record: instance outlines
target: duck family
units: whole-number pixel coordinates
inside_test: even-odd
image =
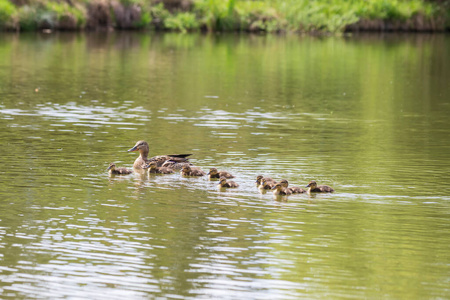
[[[149,144],[145,141],[138,141],[135,146],[127,151],[130,152],[139,151],[139,157],[135,161],[132,168],[139,169],[143,169],[147,164],[151,162],[155,162],[157,167],[168,167],[175,170],[180,170],[184,166],[188,166],[193,165],[188,161],[187,157],[193,154],[185,154],[165,155],[161,155],[148,158],[149,150]]]
[[[180,172],[181,176],[186,177],[201,177],[207,175],[209,180],[220,179],[217,187],[221,189],[226,188],[236,188],[240,186],[235,182],[227,179],[236,178],[231,173],[222,170],[220,171],[216,168],[211,168],[207,174],[198,167],[195,167],[188,158],[191,154],[157,155],[149,158],[149,145],[146,141],[140,140],[127,152],[133,152],[138,151],[139,155],[134,162],[133,169],[138,170],[145,170],[150,174],[172,174],[176,171]],[[275,196],[286,196],[294,194],[311,193],[331,193],[335,191],[332,187],[325,185],[317,185],[316,181],[312,180],[306,186],[306,190],[298,186],[290,187],[288,181],[283,179],[278,182],[271,178],[259,174],[256,178],[256,186],[262,192],[266,192],[266,190],[271,190]],[[107,169],[110,175],[124,175],[131,174],[133,171],[123,167],[116,168],[115,163],[111,163]]]

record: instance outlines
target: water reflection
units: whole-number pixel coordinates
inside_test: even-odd
[[[157,297],[168,298],[270,298],[281,299],[345,297],[378,298],[380,289],[389,298],[441,298],[446,296],[449,237],[443,233],[449,228],[448,148],[450,88],[446,82],[450,71],[446,51],[450,40],[444,35],[407,35],[326,37],[213,35],[157,35],[144,33],[82,34],[48,34],[4,35],[0,37],[0,67],[0,138],[4,146],[0,148],[0,196],[1,298],[47,298],[52,297],[119,298]],[[125,151],[141,138],[150,142],[150,155],[193,152],[191,162],[205,170],[214,167],[232,172],[240,186],[236,189],[217,190],[217,182],[202,178],[182,178],[178,173],[151,177],[145,172],[112,177],[105,171],[110,161],[130,168],[136,156]],[[278,199],[270,192],[260,193],[253,182],[258,174],[288,180],[291,186],[305,186],[311,179],[335,187],[334,194],[300,194]]]

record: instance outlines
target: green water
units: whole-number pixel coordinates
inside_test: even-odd
[[[160,298],[231,299],[433,299],[450,297],[450,35],[402,35],[331,37],[151,34],[147,33],[75,34],[0,34],[0,294],[2,299],[59,298],[122,299]],[[220,192],[207,178],[181,178],[179,174],[160,176],[133,175],[110,177],[106,171],[110,162],[131,168],[137,153],[126,152],[141,138],[150,143],[150,154],[193,153],[191,161],[205,170],[214,167],[234,173],[240,188]],[[291,185],[303,186],[313,179],[336,189],[335,194],[295,195],[283,200],[257,191],[253,182],[258,174],[289,180]]]

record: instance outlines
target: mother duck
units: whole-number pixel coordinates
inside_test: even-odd
[[[191,154],[164,155],[148,158],[149,148],[149,144],[145,141],[138,141],[135,146],[128,150],[128,152],[139,151],[140,155],[135,161],[133,165],[134,169],[143,169],[148,163],[152,162],[156,162],[158,168],[162,166],[167,167],[174,169],[180,169],[186,165],[193,165],[189,162],[187,157],[191,155]]]

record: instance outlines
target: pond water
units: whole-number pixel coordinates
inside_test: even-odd
[[[2,299],[58,298],[125,299],[155,298],[286,299],[344,299],[354,298],[415,299],[450,298],[450,35],[378,35],[337,37],[169,34],[133,33],[112,33],[0,34],[0,247],[0,294]],[[110,162],[131,168],[137,154],[127,152],[139,139],[150,142],[150,155],[192,152],[191,161],[204,170],[214,167],[236,174],[237,189],[222,191],[205,178],[181,178],[179,174],[156,176],[138,174],[110,177],[106,170]],[[281,199],[259,193],[254,184],[257,174],[287,180],[294,186],[304,186],[311,180],[334,187],[334,194],[294,195]]]

